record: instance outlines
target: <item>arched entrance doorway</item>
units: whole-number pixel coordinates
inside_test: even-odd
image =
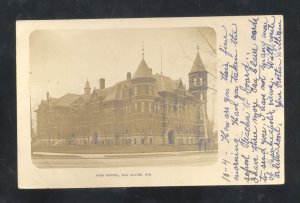
[[[174,144],[174,131],[172,130],[171,129],[168,133],[168,144]]]

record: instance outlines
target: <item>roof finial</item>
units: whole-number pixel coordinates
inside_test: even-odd
[[[142,57],[144,60],[144,42],[142,42]]]
[[[88,79],[87,77],[85,88],[90,88]]]
[[[197,51],[199,54],[199,43],[197,46]]]

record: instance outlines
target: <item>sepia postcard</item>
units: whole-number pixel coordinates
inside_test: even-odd
[[[17,80],[18,140],[18,184],[21,189],[40,188],[138,187],[147,186],[245,185],[284,184],[284,68],[283,15],[263,16],[166,18],[70,20],[40,20],[16,21]]]

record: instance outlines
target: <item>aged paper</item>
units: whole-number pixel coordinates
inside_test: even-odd
[[[19,188],[66,188],[168,186],[284,184],[284,69],[283,16],[267,16],[211,17],[132,19],[17,21],[17,82],[18,134],[18,178]]]

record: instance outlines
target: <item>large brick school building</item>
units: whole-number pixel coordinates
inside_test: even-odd
[[[42,100],[37,110],[37,134],[33,139],[33,145],[38,146],[94,145],[99,146],[107,145],[195,145],[199,146],[203,142],[210,136],[207,130],[207,72],[204,66],[198,50],[190,72],[188,73],[189,79],[189,86],[187,89],[180,79],[174,80],[169,77],[162,74],[153,73],[151,68],[147,64],[143,56],[140,63],[132,77],[130,72],[125,76],[126,80],[119,82],[110,87],[105,87],[105,78],[101,78],[99,82],[99,87],[92,90],[87,80],[82,94],[66,94],[59,98],[52,98],[47,91],[47,100]]]

